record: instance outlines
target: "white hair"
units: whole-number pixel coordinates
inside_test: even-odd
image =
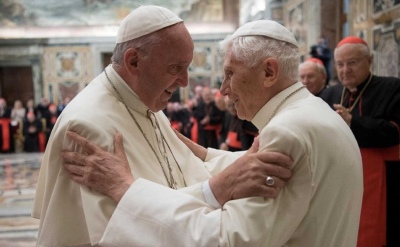
[[[244,36],[233,38],[229,36],[219,43],[219,49],[223,56],[225,56],[229,49],[235,58],[243,62],[250,68],[255,66],[267,58],[274,58],[278,60],[281,70],[281,75],[290,80],[298,80],[298,68],[300,61],[300,56],[298,48],[292,44],[263,36]]]

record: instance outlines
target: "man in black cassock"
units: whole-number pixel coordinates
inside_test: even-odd
[[[334,52],[335,64],[341,84],[327,89],[321,96],[349,125],[360,147],[363,160],[364,186],[364,193],[360,224],[358,243],[358,247],[389,246],[400,246],[400,237],[397,232],[400,227],[400,159],[399,155],[400,97],[400,78],[375,76],[370,71],[372,56],[365,41],[357,37],[348,37],[339,42]]]

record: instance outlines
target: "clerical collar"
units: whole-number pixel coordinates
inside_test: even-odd
[[[259,130],[263,129],[275,115],[278,112],[287,104],[296,98],[295,95],[305,86],[301,82],[297,82],[282,91],[276,95],[271,99],[257,112],[255,116],[251,121],[257,128]],[[303,91],[308,92],[308,89]]]
[[[363,89],[370,80],[370,77],[373,77],[373,75],[371,75],[371,72],[364,81],[356,87],[357,89],[357,91],[352,91],[354,92],[350,91],[347,87],[346,90],[350,92],[350,94],[357,94],[363,90]]]
[[[364,92],[370,83],[372,79],[373,76],[371,72],[366,82],[364,82],[360,85],[357,87],[357,91],[356,92],[352,92],[345,87],[344,86],[341,94],[340,105],[344,106],[345,98],[348,103],[348,112],[350,112],[351,113],[354,108],[357,104],[361,98]],[[351,96],[356,97],[356,99],[354,99],[351,103],[350,96]],[[347,95],[345,92],[345,91],[349,91],[349,93]]]

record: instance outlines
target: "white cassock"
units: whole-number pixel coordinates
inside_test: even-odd
[[[83,151],[79,147],[66,136],[66,130],[72,130],[100,145],[104,150],[113,151],[113,138],[116,132],[123,133],[124,145],[129,163],[135,179],[142,178],[156,183],[163,187],[168,185],[157,159],[125,107],[118,99],[118,95],[103,72],[96,78],[71,101],[58,119],[48,143],[41,167],[32,216],[40,219],[39,232],[37,246],[89,246],[98,244],[116,207],[116,203],[108,197],[81,186],[72,181],[63,167],[60,152],[64,150]],[[155,114],[161,126],[162,131],[176,159],[182,170],[181,174],[170,152],[167,153],[179,189],[184,187],[183,177],[188,185],[193,185],[209,179],[211,175],[206,167],[213,164],[203,162],[192,154],[190,150],[177,138],[164,114],[161,111]],[[147,108],[109,65],[106,69],[107,73],[142,128],[163,163],[164,170],[168,172],[167,166],[161,155],[153,125],[147,116]],[[184,190],[204,200],[202,192],[197,185]],[[236,155],[225,162],[219,162],[218,167],[214,167],[216,173],[240,155]],[[219,230],[210,228],[208,235],[214,236],[218,242]],[[203,203],[203,207],[208,208],[207,204]]]
[[[363,182],[360,152],[356,141],[350,129],[339,115],[320,99],[310,94],[305,88],[290,96],[289,95],[303,85],[298,82],[275,96],[258,112],[252,121],[260,130],[260,152],[268,150],[282,152],[291,156],[294,161],[293,176],[282,190],[276,199],[265,199],[258,197],[229,201],[220,209],[213,210],[206,205],[200,193],[194,194],[183,193],[144,179],[135,181],[119,203],[100,242],[100,246],[113,246],[186,247],[201,246],[208,247],[217,246],[256,247],[260,246],[271,247],[290,246],[299,247],[356,247],[363,190]],[[227,158],[229,154],[223,157],[224,151],[209,150],[207,158],[211,160]],[[287,98],[270,122],[268,122],[275,108]],[[200,184],[191,187],[197,187],[200,192]]]
[[[55,126],[42,164],[34,207],[33,216],[41,219],[37,246],[88,246],[98,244],[104,246],[279,246],[355,246],[362,195],[362,174],[358,148],[350,131],[343,121],[327,111],[329,107],[304,90],[290,98],[268,125],[264,128],[272,108],[294,88],[289,88],[269,102],[256,117],[254,122],[261,130],[260,146],[262,150],[282,151],[292,156],[295,162],[294,175],[277,199],[252,198],[230,201],[217,211],[205,203],[200,183],[221,170],[237,158],[238,154],[228,154],[215,150],[209,150],[206,164],[197,158],[178,140],[162,112],[156,113],[157,119],[178,163],[183,171],[181,175],[170,152],[168,154],[179,189],[184,186],[183,177],[189,187],[178,190],[169,189],[158,161],[103,73],[87,86],[66,108]],[[63,168],[60,153],[63,149],[83,151],[65,136],[66,130],[73,130],[95,142],[105,150],[112,151],[113,135],[120,131],[124,137],[124,146],[136,181],[117,206],[111,199],[72,182]],[[110,66],[107,70],[109,76],[154,146],[158,144],[153,127],[147,117],[147,108],[133,93]]]

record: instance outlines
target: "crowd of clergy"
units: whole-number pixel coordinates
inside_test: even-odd
[[[0,98],[0,153],[40,152],[44,152],[50,135],[58,117],[70,100],[67,96],[61,103],[57,105],[53,103],[47,98],[43,97],[39,104],[35,105],[34,99],[29,99],[25,104],[20,100],[15,100],[14,104],[11,108],[5,98]]]

